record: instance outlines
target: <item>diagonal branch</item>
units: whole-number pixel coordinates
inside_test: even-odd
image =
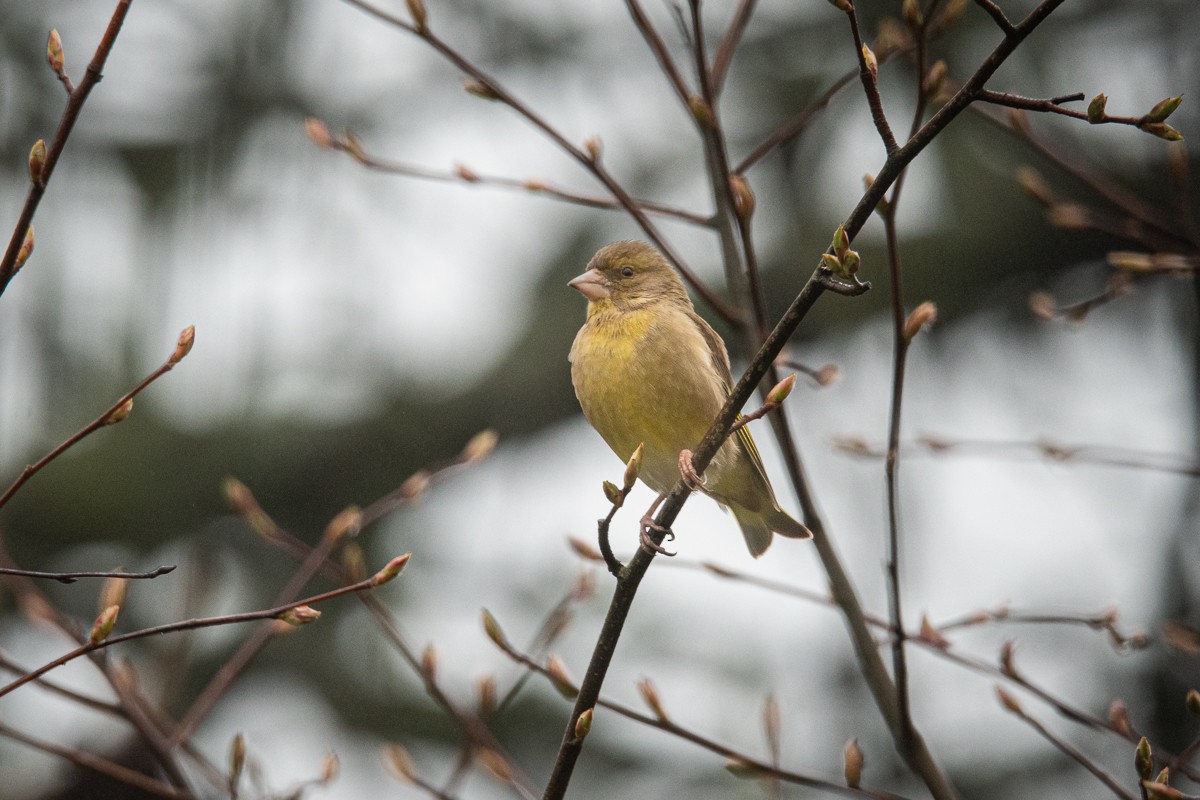
[[[99,44],[83,78],[70,94],[67,105],[53,140],[46,152],[44,163],[37,178],[32,181],[16,225],[0,264],[0,295],[2,295],[15,274],[18,254],[28,232],[49,180],[90,92],[101,79],[105,64],[124,22],[132,0],[119,0]]]

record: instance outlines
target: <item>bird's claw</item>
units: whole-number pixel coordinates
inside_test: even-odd
[[[654,540],[651,535],[651,531],[656,531],[663,534],[664,538],[673,541],[675,537],[674,533],[668,528],[658,524],[648,515],[641,518],[640,533],[641,546],[651,552],[660,554],[670,557],[677,554],[667,550]]]
[[[688,488],[695,491],[706,486],[706,479],[695,471],[693,464],[693,453],[689,450],[685,449],[680,452],[678,463],[681,479]]]

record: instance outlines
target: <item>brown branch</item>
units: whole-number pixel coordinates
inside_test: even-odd
[[[770,762],[755,758],[681,726],[664,716],[649,716],[622,704],[602,698],[597,698],[596,706],[608,709],[622,716],[692,743],[729,760],[729,768],[736,774],[746,777],[769,777],[785,782],[822,790],[835,795],[858,798],[865,797],[874,800],[904,800],[899,796],[885,791],[851,787],[783,769]],[[517,663],[549,680],[560,692],[578,693],[579,687],[565,680],[561,674],[552,674],[549,669],[515,648],[503,637],[492,639],[500,649]]]
[[[189,800],[195,796],[191,792],[180,790],[168,784],[105,758],[81,750],[63,747],[55,743],[34,737],[0,722],[0,734],[11,739],[43,752],[57,756],[85,769],[88,769],[143,792],[170,800]]]
[[[382,21],[418,37],[445,59],[474,80],[478,85],[481,93],[507,106],[538,130],[572,159],[595,177],[636,222],[646,236],[678,270],[705,303],[724,320],[735,326],[740,325],[740,318],[736,311],[710,289],[687,265],[661,234],[645,212],[603,165],[598,152],[592,152],[574,144],[539,114],[506,89],[496,80],[425,26],[418,27],[363,0],[342,0],[347,3]]]
[[[271,608],[255,611],[177,621],[96,640],[96,636],[69,652],[25,674],[0,688],[0,698],[16,689],[39,678],[48,672],[80,657],[111,646],[133,640],[157,636],[168,633],[270,619],[282,619],[286,612],[292,611],[302,606],[308,606],[344,595],[373,589],[396,576],[387,572],[394,570],[396,574],[408,559],[407,555],[395,559],[383,570],[370,577],[352,584]]]
[[[986,11],[990,15],[1006,36],[1013,35],[1016,31],[1016,26],[1014,26],[1001,9],[991,0],[975,0],[976,4]]]
[[[32,181],[16,225],[0,264],[0,295],[2,295],[15,274],[18,254],[25,239],[45,190],[84,104],[93,88],[101,79],[104,66],[124,22],[131,0],[119,0],[83,78],[69,95],[68,102],[54,137],[47,150],[44,162],[37,179]]]
[[[25,467],[21,474],[0,496],[0,509],[4,506],[27,481],[70,448],[89,435],[102,428],[122,421],[132,408],[132,400],[152,383],[168,372],[185,357],[191,348],[195,329],[189,326],[181,334],[175,350],[165,362],[93,421],[78,431],[36,462]]]
[[[981,102],[1012,108],[1061,115],[1095,124],[1119,124],[1140,127],[1148,121],[1145,115],[1137,117],[1129,116],[1114,116],[1104,113],[1092,118],[1088,113],[1066,108],[1060,104],[1067,102],[1082,101],[1086,96],[1082,93],[1075,93],[1047,99],[1030,98],[1011,93],[980,89],[976,95],[976,99]]]
[[[152,579],[176,570],[176,565],[162,565],[151,571],[143,572],[130,572],[118,571],[50,572],[0,567],[0,575],[12,575],[43,579],[51,579],[66,584],[73,583],[82,578]]]
[[[1076,748],[1047,729],[1041,722],[1025,713],[1013,698],[1004,690],[996,688],[1002,705],[1015,716],[1027,724],[1058,749],[1089,771],[1111,791],[1123,800],[1136,800],[1136,796],[1123,787],[1097,764]]]
[[[855,46],[860,81],[863,87],[874,124],[890,158],[898,149],[898,145],[886,117],[882,104],[882,100],[878,90],[877,75],[878,63],[872,68],[867,61],[865,46],[860,31],[856,12],[852,4],[846,12],[850,25]]]
[[[665,43],[646,15],[638,0],[626,0],[625,4],[636,27],[646,43],[663,73],[668,79],[678,99],[686,106],[691,92],[670,55]]]
[[[589,208],[624,211],[624,207],[615,200],[559,188],[539,178],[520,179],[479,173],[461,164],[452,171],[444,171],[382,159],[368,154],[350,131],[340,136],[331,136],[318,145],[349,154],[356,162],[369,169],[384,173],[438,182],[477,185],[526,192]],[[633,198],[633,202],[648,213],[675,219],[701,227],[712,227],[711,219],[700,214],[649,200]]]
[[[1044,458],[1061,463],[1088,464],[1163,472],[1190,477],[1200,477],[1200,464],[1178,455],[1101,445],[1064,444],[1045,439],[1026,441],[949,439],[937,436],[927,435],[903,444],[903,450],[911,455],[940,456],[946,455],[1004,457],[1009,458]],[[886,453],[858,438],[842,437],[834,441],[834,446],[842,452],[860,457],[883,458]]]
[[[711,79],[714,95],[719,96],[723,88],[731,62],[754,10],[757,0],[740,0],[730,23],[715,53],[711,69]]]

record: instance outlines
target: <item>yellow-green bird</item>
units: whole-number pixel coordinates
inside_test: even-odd
[[[721,337],[697,314],[679,277],[657,250],[644,242],[626,241],[605,246],[591,259],[585,272],[568,283],[588,298],[587,317],[570,350],[572,382],[585,417],[621,459],[627,461],[641,442],[645,445],[639,477],[662,496],[669,493],[681,476],[681,452],[688,451],[683,463],[690,463],[690,449],[697,446],[715,420],[732,389],[728,355]],[[768,549],[774,533],[797,539],[810,538],[811,532],[779,507],[748,428],[742,427],[722,445],[706,470],[699,489],[733,511],[751,554],[757,558]]]

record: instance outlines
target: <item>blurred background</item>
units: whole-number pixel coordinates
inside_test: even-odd
[[[378,499],[418,470],[453,458],[476,431],[495,428],[502,443],[488,460],[447,474],[423,497],[360,535],[370,570],[411,550],[409,570],[377,595],[396,612],[413,647],[435,642],[445,689],[465,705],[479,676],[495,673],[504,689],[520,674],[481,634],[479,609],[490,608],[515,642],[533,637],[542,618],[588,569],[597,585],[554,650],[582,677],[613,581],[566,546],[568,535],[593,541],[604,480],[619,480],[622,465],[579,415],[565,359],[586,302],[565,286],[601,244],[642,235],[626,216],[488,186],[418,180],[373,172],[307,140],[305,117],[355,131],[371,155],[441,171],[470,170],[603,194],[586,173],[508,109],[465,93],[460,72],[412,37],[335,0],[136,1],[99,84],[84,110],[36,218],[37,251],[0,300],[0,485],[102,411],[169,355],[183,326],[197,326],[193,354],[140,397],[128,421],[96,434],[34,478],[0,514],[0,536],[21,567],[46,570],[179,567],[174,574],[132,586],[118,629],[267,606],[296,566],[230,512],[220,486],[236,475],[283,526],[311,544],[338,510]],[[1013,178],[1018,166],[1035,167],[1063,200],[1096,205],[1095,193],[983,116],[967,112],[913,165],[899,214],[908,301],[935,300],[940,320],[911,350],[904,438],[1108,445],[1196,459],[1196,302],[1190,278],[1148,279],[1080,321],[1047,323],[1029,312],[1030,293],[1044,290],[1066,305],[1105,291],[1105,253],[1132,246],[1120,237],[1053,226]],[[1022,672],[1076,707],[1101,717],[1119,696],[1139,729],[1178,752],[1196,735],[1182,699],[1200,680],[1196,654],[1161,641],[1164,621],[1200,626],[1195,480],[1182,474],[988,453],[933,456],[915,447],[901,469],[905,600],[911,626],[995,607],[1090,614],[1115,606],[1123,629],[1151,634],[1150,648],[1126,654],[1086,627],[989,625],[952,634],[955,647],[994,664],[1001,640],[1014,637]],[[781,540],[760,562],[749,559],[732,519],[697,497],[677,522],[679,558],[655,561],[627,628],[604,694],[638,705],[635,681],[651,676],[678,722],[737,749],[761,755],[760,710],[771,693],[783,710],[783,765],[837,782],[843,742],[855,735],[867,752],[866,784],[921,795],[893,754],[835,611],[694,569],[701,560],[823,592],[825,581],[811,545]],[[433,781],[450,772],[458,753],[457,733],[351,597],[324,605],[322,620],[273,642],[198,730],[198,748],[222,764],[234,733],[244,733],[265,795],[314,777],[327,750],[340,756],[343,775],[311,797],[423,797],[385,772],[380,743],[401,742]],[[430,26],[576,142],[598,135],[609,170],[635,195],[710,213],[700,141],[620,3],[429,0]],[[1084,170],[1137,196],[1161,219],[1187,233],[1167,164],[1171,146],[1196,161],[1200,7],[1189,0],[1123,3],[1065,3],[988,85],[1031,97],[1106,92],[1109,113],[1139,115],[1168,95],[1186,96],[1172,123],[1188,138],[1174,146],[1127,127],[1030,116],[1035,136]],[[804,379],[788,401],[821,508],[868,609],[885,614],[883,462],[839,451],[839,436],[879,445],[886,435],[892,349],[881,225],[872,220],[855,243],[876,290],[861,298],[824,297],[790,345],[790,356],[812,367],[835,363],[840,379],[825,388]],[[754,226],[774,316],[785,308],[884,157],[860,91],[852,85],[798,138],[747,171],[759,202]],[[966,797],[1096,797],[1098,782],[996,704],[991,679],[913,650],[914,719]],[[735,163],[855,65],[845,18],[828,4],[761,0],[733,63],[721,111]],[[65,98],[44,57],[48,29],[62,33],[68,72],[78,81],[112,11],[112,0],[0,1],[0,217],[7,237],[25,196],[30,143],[53,135]],[[715,755],[612,715],[598,715],[572,797],[759,797],[762,787],[727,774]],[[224,627],[122,647],[146,692],[179,716],[251,628]],[[0,700],[0,720],[31,735],[136,763],[138,745],[122,724],[30,686]],[[535,783],[546,779],[570,705],[536,679],[497,722],[497,734]],[[133,797],[54,757],[0,738],[0,773],[7,798]],[[31,667],[69,650],[66,638],[32,622],[0,592],[0,650]],[[963,80],[1000,38],[993,22],[973,4],[934,51]],[[1134,787],[1131,746],[1061,719],[1032,699],[1026,708]],[[722,290],[717,238],[669,219],[660,226],[694,270]],[[911,71],[899,58],[881,68],[881,89],[895,128],[906,131],[913,106]],[[45,585],[55,604],[90,625],[98,584]],[[639,488],[613,526],[617,553],[630,553],[650,491]],[[766,426],[756,435],[785,508],[797,509]],[[54,675],[60,682],[102,695],[107,689],[92,667],[80,661]],[[687,57],[670,5],[645,6],[681,61]],[[502,784],[478,770],[460,790],[463,797],[506,796]],[[867,32],[899,13],[898,3],[860,4]],[[727,26],[733,3],[706,4],[711,40]],[[1015,20],[1035,3],[1001,2]],[[736,372],[747,356],[729,336]],[[400,0],[378,2],[406,19]]]

